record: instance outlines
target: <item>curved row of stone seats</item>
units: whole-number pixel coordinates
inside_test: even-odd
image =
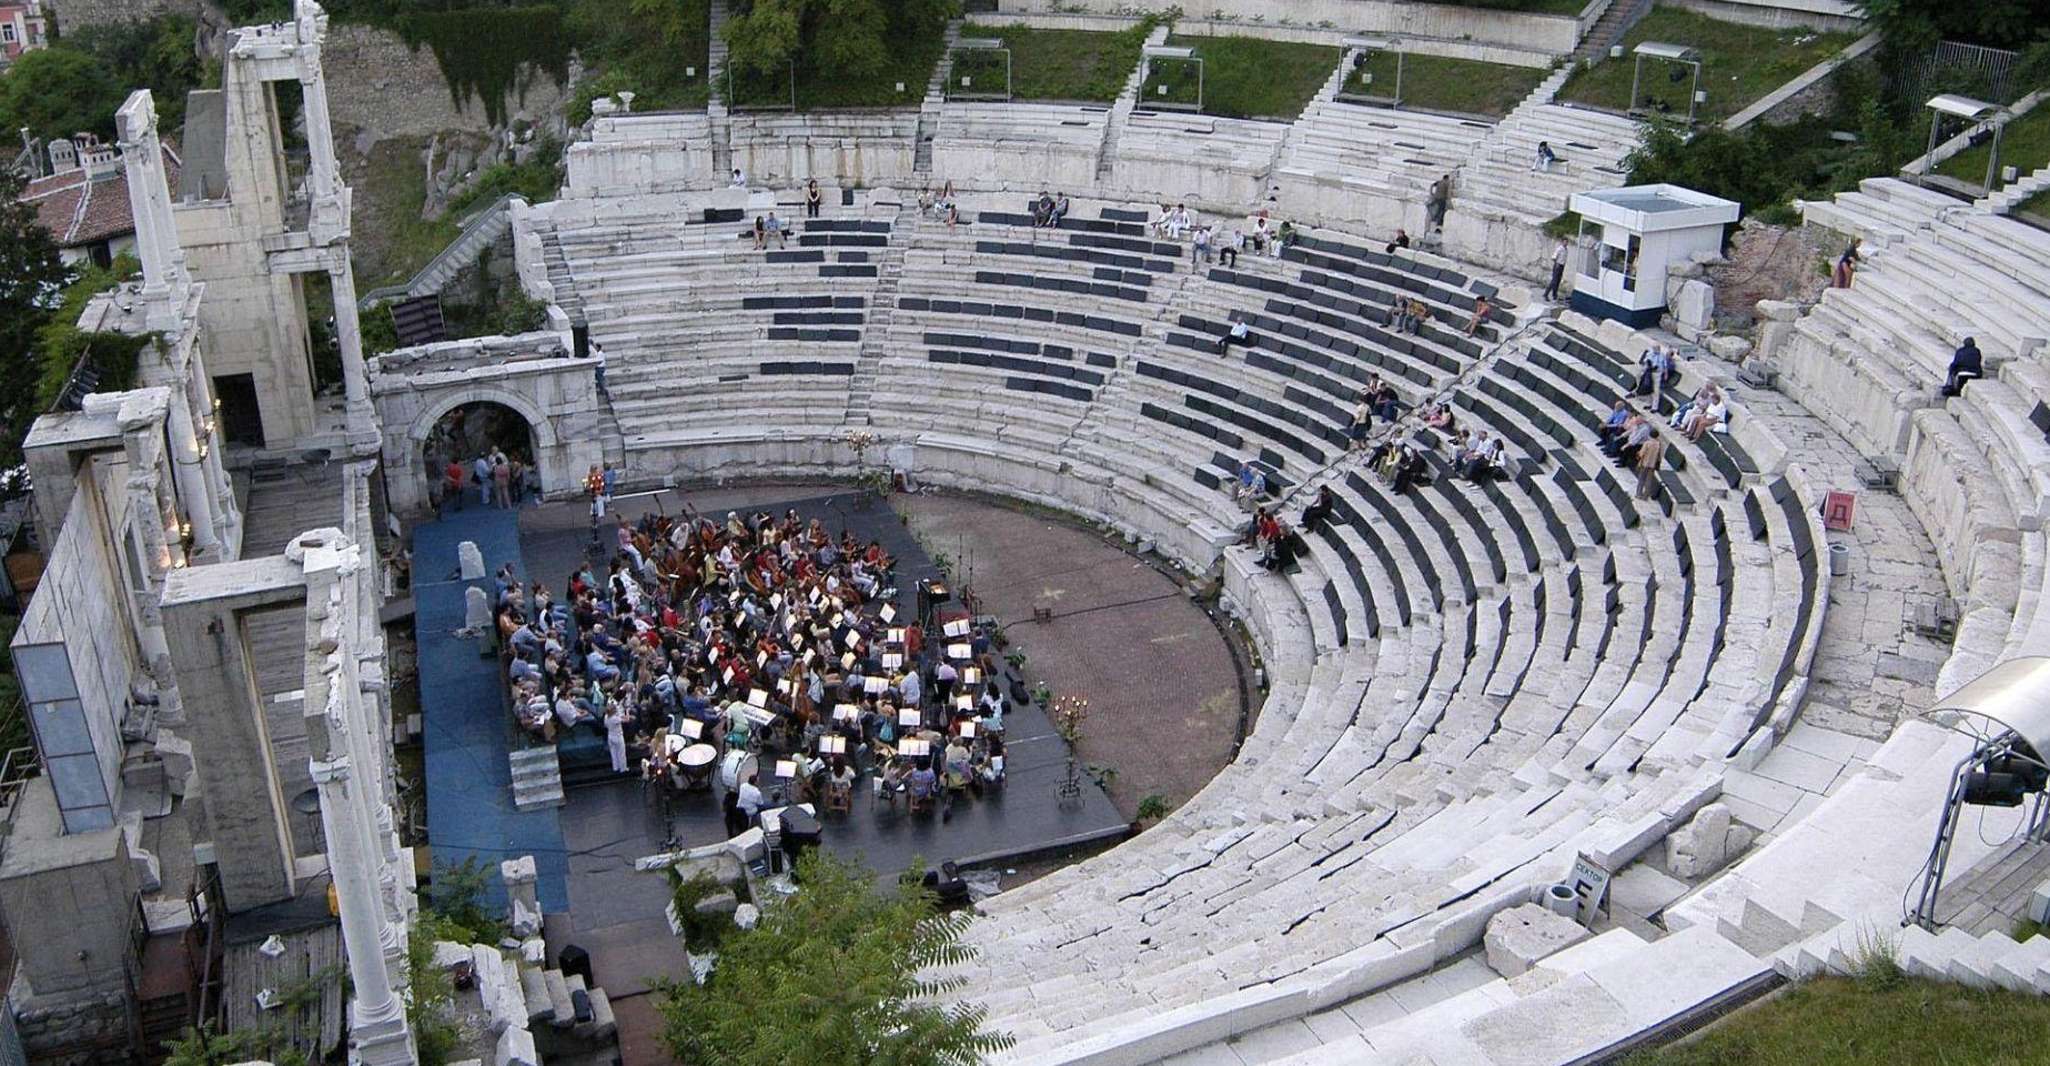
[[[1867,453],[1898,459],[1900,493],[1931,538],[1961,617],[1954,658],[1984,666],[2011,652],[2038,627],[2034,613],[2018,610],[2039,598],[2044,490],[2050,487],[2050,448],[2038,424],[2050,424],[2036,409],[2047,394],[2039,357],[2001,358],[1995,346],[2003,333],[2022,352],[2041,348],[2029,338],[2036,290],[2016,280],[2006,247],[1974,236],[2002,230],[1967,209],[1933,214],[1924,231],[1870,256],[1851,288],[1828,292],[1770,353],[1788,387],[1833,398],[1813,412]],[[1999,319],[2007,326],[1987,328],[1988,378],[1966,384],[1960,397],[1945,399],[1937,392],[1949,360],[1954,331]],[[1938,284],[2006,295],[1957,308],[1942,297],[1947,313],[1976,317],[1937,331],[1924,311]],[[1945,268],[1958,272],[1937,281],[1916,276],[1931,260],[1923,245],[1942,245]]]
[[[1408,225],[1421,232],[1429,185],[1460,167],[1494,126],[1478,119],[1336,101],[1313,101],[1290,129],[1271,179],[1283,201],[1308,211],[1327,224],[1355,224],[1381,232]]]
[[[1806,223],[1828,228],[1847,237],[1860,237],[1870,249],[1887,247],[1927,231],[1940,213],[1967,206],[1951,196],[1892,177],[1862,179],[1857,190],[1841,193],[1828,200],[1798,203]]]
[[[940,180],[952,179],[979,188],[1004,188],[1029,193],[1094,189],[1110,111],[1107,105],[948,102],[941,107],[932,145],[932,173]]]
[[[1639,656],[1647,632],[1682,632],[1685,612],[1715,611],[1654,590],[1690,585],[1697,559],[1689,552],[1603,549],[1603,608],[1586,607],[1607,622],[1579,624],[1581,598],[1550,570],[1545,581],[1499,599],[1492,591],[1470,604],[1448,595],[1440,615],[1399,630],[1390,623],[1370,647],[1324,657],[1318,671],[1372,675],[1372,684],[1326,697],[1315,682],[1301,709],[1277,726],[1285,734],[1263,744],[1271,723],[1266,717],[1229,777],[1253,777],[1254,792],[1239,788],[1240,802],[1291,813],[1240,822],[1215,807],[1204,812],[1222,822],[1206,827],[1230,837],[1183,849],[1164,865],[1136,845],[1152,840],[1177,843],[1175,834],[1147,835],[1117,853],[1120,868],[1135,859],[1145,878],[1174,886],[1169,897],[1141,904],[1164,887],[1133,888],[1129,878],[1095,892],[1086,915],[1052,932],[1058,944],[1010,928],[1013,920],[1030,928],[1035,917],[999,912],[1005,926],[991,937],[1033,959],[1029,971],[987,966],[994,982],[1014,981],[1017,971],[1036,975],[1031,987],[992,992],[998,1016],[1059,1031],[1080,1027],[1088,1031],[1027,1044],[1018,1061],[1034,1061],[1069,1039],[1086,1048],[1106,1029],[1156,1026],[1140,1015],[1199,1001],[1204,994],[1272,992],[1294,976],[1353,951],[1366,951],[1386,976],[1432,963],[1437,926],[1405,944],[1400,920],[1386,930],[1397,942],[1382,944],[1311,932],[1327,924],[1353,929],[1374,924],[1355,908],[1340,918],[1314,899],[1290,906],[1303,880],[1267,880],[1260,867],[1278,857],[1331,871],[1311,878],[1315,897],[1327,888],[1354,907],[1350,878],[1371,871],[1376,889],[1357,901],[1388,900],[1389,883],[1421,887],[1408,860],[1414,852],[1435,862],[1497,853],[1468,836],[1417,828],[1449,829],[1451,814],[1520,786],[1516,772],[1556,792],[1563,782],[1592,781],[1597,766],[1618,786],[1609,794],[1627,806],[1632,785],[1651,787],[1661,775],[1640,757],[1662,733],[1646,715],[1656,693],[1671,685],[1675,719],[1697,694],[1709,669],[1709,652],[1698,653],[1690,669],[1676,669],[1681,641]],[[1395,579],[1418,590],[1434,584],[1425,568],[1457,571],[1451,534],[1414,528],[1434,523],[1409,501],[1365,502],[1374,485],[1349,479],[1345,491],[1379,516],[1362,528],[1401,545],[1390,552]],[[1541,799],[1537,808],[1509,807],[1527,822],[1508,869],[1547,849],[1546,823],[1561,812]],[[1614,654],[1615,658],[1573,676],[1552,670],[1540,644],[1578,642],[1583,664]],[[1640,835],[1668,822],[1708,794],[1704,789],[1664,815],[1634,808]],[[1178,964],[1179,907],[1188,907],[1188,938],[1217,944],[1217,958],[1181,943],[1189,958]],[[1043,1009],[1064,994],[1098,1004],[1101,1009],[1048,1016]],[[1507,728],[1498,717],[1504,696],[1527,717],[1528,733]],[[1142,994],[1148,1001],[1123,1018],[1098,1022],[1105,1010]],[[1241,855],[1235,848],[1260,833],[1263,821],[1282,835]],[[1673,767],[1719,760],[1721,751],[1690,749]],[[1731,581],[1749,583],[1772,568],[1730,566]],[[1518,609],[1557,619],[1549,628],[1516,622]],[[1541,674],[1562,686],[1542,695],[1523,679]],[[1772,593],[1753,590],[1745,594],[1761,618]],[[1457,884],[1469,897],[1475,887],[1495,888],[1494,876]],[[1112,974],[1148,974],[1127,991]],[[1635,728],[1649,736],[1641,748],[1624,743]],[[1361,837],[1323,835],[1346,823]],[[1070,890],[1090,895],[1087,878],[1076,877]],[[1241,925],[1253,927],[1251,946],[1235,935]],[[1184,811],[1197,819],[1207,793]],[[1233,960],[1269,965],[1249,971],[1234,967]],[[1459,549],[1469,566],[1487,557]],[[1268,950],[1259,949],[1268,937],[1287,938]],[[1405,962],[1381,961],[1407,949]],[[1118,922],[1120,908],[1140,913]],[[1261,766],[1267,755],[1287,762]],[[1046,889],[1020,900],[1048,898]],[[1617,824],[1602,825],[1613,841]],[[1227,899],[1245,906],[1222,911]],[[1726,648],[1758,646],[1731,640]],[[1642,794],[1646,809],[1661,806]]]
[[[1185,112],[1133,110],[1117,132],[1104,191],[1116,194],[1213,204],[1252,204],[1264,201],[1269,191],[1268,178],[1288,124],[1228,118]]]
[[[914,174],[919,115],[916,110],[870,109],[866,110],[790,112],[735,112],[729,117],[731,162],[756,186],[795,187],[814,177],[831,176],[835,184],[861,186],[885,185],[909,180]]]
[[[1639,145],[1640,123],[1627,116],[1555,103],[1520,108],[1502,122],[1461,171],[1453,197],[1453,211],[1508,217],[1537,227],[1566,210],[1572,193],[1621,185],[1629,178],[1622,160]],[[1538,142],[1548,142],[1558,159],[1547,172],[1535,168]]]

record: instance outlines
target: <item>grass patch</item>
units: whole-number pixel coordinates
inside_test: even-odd
[[[1886,981],[1824,977],[1792,988],[1778,998],[1725,1020],[1691,1043],[1640,1052],[1624,1060],[1624,1066],[1933,1066],[1968,1063],[1978,1066],[2023,1066],[2042,1062],[2042,1048],[2050,1043],[2050,1000],[2001,990],[1984,991],[1908,978]]]
[[[796,106],[803,111],[840,108],[914,106],[922,100],[933,70],[944,53],[944,25],[912,39],[893,38],[888,63],[878,74],[863,78],[849,78],[841,71],[812,67],[800,56],[795,72]],[[791,74],[783,70],[770,75],[752,75],[735,70],[728,99],[736,106],[788,106],[791,98]],[[721,91],[727,93],[727,84],[722,76]]]
[[[1853,42],[1857,33],[1822,33],[1801,27],[1774,29],[1724,22],[1678,8],[1657,7],[1624,36],[1625,57],[1576,71],[1560,92],[1559,99],[1619,110],[1629,107],[1635,59],[1629,52],[1642,41],[1656,41],[1686,45],[1699,50],[1702,60],[1701,87],[1709,96],[1696,115],[1705,123],[1726,118]],[[1646,60],[1639,104],[1684,117],[1692,78],[1689,67]]]
[[[2050,103],[2037,107],[2008,123],[2002,134],[2000,163],[2003,167],[2015,165],[2023,176],[2050,163]],[[1952,157],[1937,167],[1937,173],[1977,185],[1983,182],[1992,147],[1990,134],[1979,143]]]
[[[1013,97],[1020,100],[1115,101],[1138,62],[1145,35],[1141,27],[1117,33],[971,24],[963,27],[963,37],[1000,38],[1011,53]],[[1003,73],[1000,56],[973,52],[957,52],[953,69],[955,88],[961,75],[972,75],[974,91],[995,91],[1001,87]]]
[[[1546,70],[1447,57],[1410,54],[1401,58],[1401,103],[1410,106],[1495,116],[1505,115],[1526,97],[1547,74]],[[1359,67],[1349,73],[1342,91],[1392,97],[1397,91],[1397,54],[1377,50]],[[1363,81],[1362,74],[1371,74],[1371,82]]]
[[[2044,216],[2050,216],[2050,190],[2035,195],[2018,206],[2017,211]]]
[[[1191,47],[1202,60],[1203,113],[1229,117],[1294,120],[1330,76],[1343,53],[1336,47],[1242,37],[1204,37],[1173,35],[1170,45]],[[1140,106],[1164,102],[1186,103],[1195,101],[1197,83],[1196,64],[1157,60],[1141,93]]]
[[[637,94],[631,109],[638,112],[703,108],[709,97],[709,0],[671,0],[660,8],[660,17],[644,19],[623,11],[619,0],[572,0],[564,21],[585,63],[596,69],[579,84],[564,110],[572,125],[588,120],[591,101],[626,89]]]

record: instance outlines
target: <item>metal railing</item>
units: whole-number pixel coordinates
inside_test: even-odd
[[[459,233],[433,258],[404,283],[374,289],[360,297],[358,303],[359,311],[368,311],[385,302],[415,295],[413,290],[438,268],[454,261],[458,249],[467,240],[506,213],[512,200],[524,199],[517,194],[507,193],[465,221]]]

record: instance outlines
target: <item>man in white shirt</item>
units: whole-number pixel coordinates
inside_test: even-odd
[[[732,171],[731,179],[729,183],[729,187],[736,188],[747,188],[747,181],[743,170],[737,168]]]
[[[1568,253],[1568,241],[1562,237],[1557,240],[1551,255],[1551,273],[1549,283],[1543,294],[1544,299],[1549,301],[1558,300]]]
[[[757,776],[751,773],[739,787],[737,805],[751,823],[757,818],[764,806],[765,800],[764,795],[757,785]]]
[[[922,683],[918,670],[914,667],[906,672],[899,684],[898,688],[906,706],[910,708],[921,707]]]

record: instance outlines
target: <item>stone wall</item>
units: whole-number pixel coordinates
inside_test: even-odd
[[[356,24],[332,23],[322,52],[329,85],[331,119],[339,127],[346,127],[356,138],[356,151],[363,152],[380,139],[403,136],[427,137],[452,131],[485,134],[493,133],[483,101],[473,94],[460,101],[454,98],[433,51],[424,45],[414,49],[392,30]],[[530,68],[523,71],[505,104],[509,124],[523,121],[560,134],[562,109],[568,94],[548,73]]]
[[[61,31],[150,19],[164,14],[177,13],[192,14],[203,24],[222,25],[227,21],[217,6],[204,0],[45,0],[45,10],[54,16]]]
[[[34,1004],[17,1010],[16,1025],[29,1061],[41,1066],[93,1066],[121,1058],[106,1049],[124,1047],[127,1037],[127,1014],[124,997],[117,993],[65,1001]]]
[[[1827,31],[1853,31],[1863,27],[1864,21],[1856,7],[1845,0],[1664,0],[1674,6],[1684,8],[1724,21],[1769,27],[1804,26]]]

